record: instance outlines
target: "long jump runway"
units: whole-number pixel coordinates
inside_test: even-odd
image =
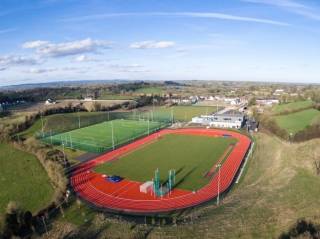
[[[76,168],[71,177],[71,184],[74,190],[79,197],[99,208],[122,212],[132,214],[147,214],[168,212],[195,206],[208,201],[218,196],[218,174],[214,175],[210,182],[205,186],[194,192],[186,190],[177,189],[173,189],[170,194],[163,197],[156,197],[150,193],[141,193],[139,187],[144,182],[136,182],[125,179],[118,183],[114,183],[106,181],[104,175],[93,172],[93,168],[99,164],[114,160],[116,158],[129,153],[155,140],[162,135],[171,134],[202,135],[213,137],[233,137],[238,141],[221,167],[220,176],[220,193],[226,191],[231,185],[251,144],[251,140],[246,136],[233,131],[214,129],[185,128],[173,130],[165,129],[112,151],[104,154],[94,159],[80,165]]]

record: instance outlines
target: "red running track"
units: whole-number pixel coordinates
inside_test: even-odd
[[[204,135],[214,137],[223,137],[227,135],[234,138],[238,141],[230,154],[221,167],[220,194],[229,188],[247,153],[250,147],[251,141],[248,137],[239,133],[233,131],[213,129],[205,129],[187,128],[185,129],[179,129],[175,130],[165,129],[110,152],[104,154],[92,160],[78,166],[71,176],[71,184],[77,195],[96,206],[101,208],[135,214],[145,214],[167,212],[190,207],[200,204],[215,198],[218,194],[218,178],[216,174],[207,185],[195,192],[185,190],[175,189],[167,196],[160,198],[156,198],[150,193],[145,194],[140,192],[139,187],[142,183],[128,180],[125,179],[118,183],[107,182],[103,175],[93,172],[92,168],[99,164],[111,161],[120,156],[131,152],[163,135],[170,134]]]

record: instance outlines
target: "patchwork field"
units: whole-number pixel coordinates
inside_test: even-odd
[[[320,119],[320,111],[313,109],[308,109],[306,110],[305,110],[290,114],[286,115],[276,116],[275,118],[278,125],[289,133],[295,134],[296,133],[306,128],[307,126],[312,124],[316,122]]]
[[[0,163],[1,167],[0,180],[0,215],[4,213],[7,205],[11,201],[15,201],[18,205],[27,210],[34,212],[49,203],[53,194],[53,190],[49,178],[36,157],[32,155],[16,149],[11,145],[2,143],[0,146]]]
[[[279,113],[287,111],[297,110],[306,108],[312,106],[313,102],[310,100],[306,100],[308,101],[303,101],[291,102],[291,103],[275,105],[272,109],[272,112],[275,113]]]
[[[64,143],[68,147],[82,150],[90,152],[100,152],[105,151],[113,147],[113,140],[115,146],[121,144],[125,143],[133,139],[152,132],[160,128],[163,125],[159,122],[155,122],[142,120],[138,121],[130,120],[113,120],[77,129],[63,133],[50,136],[44,139],[46,142],[54,144],[60,144]]]
[[[232,138],[218,138],[203,136],[179,135],[172,134],[164,136],[156,141],[114,161],[103,164],[96,167],[95,171],[103,174],[114,175],[119,175],[131,180],[143,182],[152,180],[154,173],[157,168],[160,170],[160,179],[164,183],[168,176],[168,172],[171,168],[176,170],[176,182],[177,188],[189,190],[195,190],[200,188],[209,182],[210,177],[205,177],[206,174],[220,158],[224,158],[224,153],[228,151],[229,145],[237,141]]]

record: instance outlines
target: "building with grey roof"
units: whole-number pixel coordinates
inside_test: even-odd
[[[200,124],[218,128],[231,128],[238,129],[242,128],[245,122],[245,115],[242,113],[234,111],[230,112],[226,112],[222,114],[216,113],[218,114],[206,115],[201,115],[200,117],[196,117],[192,118],[192,123]]]

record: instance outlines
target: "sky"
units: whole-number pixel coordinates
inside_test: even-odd
[[[168,0],[0,0],[0,85],[75,80],[100,80],[117,79],[140,80],[215,80],[320,83],[320,0]]]

